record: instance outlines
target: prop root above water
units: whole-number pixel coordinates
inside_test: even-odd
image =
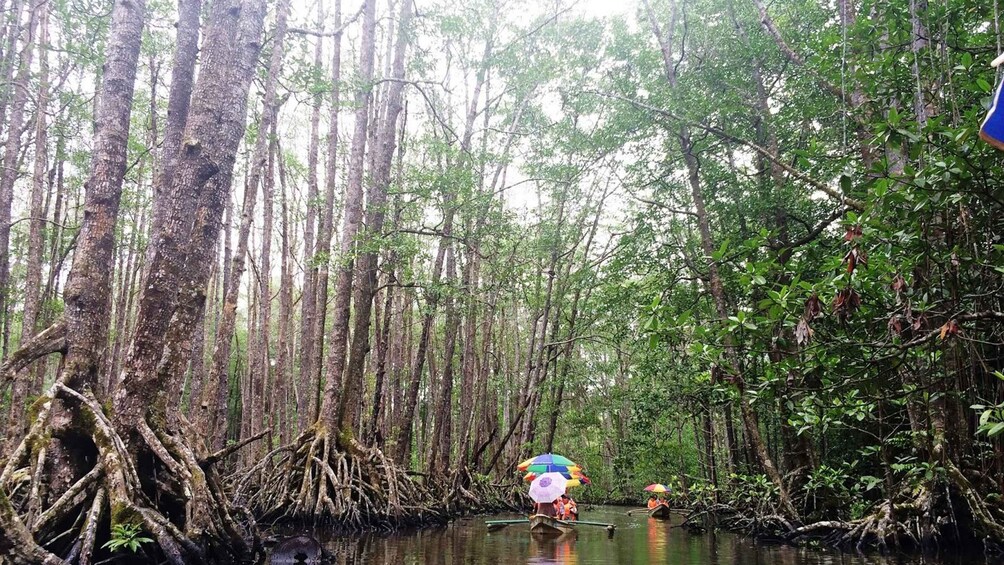
[[[414,480],[379,449],[362,445],[349,434],[332,434],[322,423],[317,423],[289,445],[274,450],[239,478],[236,485],[236,499],[243,502],[265,521],[293,521],[333,523],[344,529],[392,528],[400,526],[445,521],[446,515],[427,486]]]
[[[90,391],[82,393],[58,382],[36,404],[39,410],[27,435],[6,460],[0,476],[0,549],[15,563],[78,563],[87,565],[109,555],[100,538],[109,537],[112,525],[131,526],[153,542],[140,544],[149,559],[164,560],[177,565],[206,562],[208,558],[236,559],[248,556],[256,540],[252,532],[244,532],[230,512],[230,507],[211,464],[201,460],[184,439],[187,435],[144,420],[134,427],[130,445],[120,429],[105,413]],[[54,403],[60,403],[74,416],[68,426],[57,427],[52,420]],[[76,474],[75,469],[88,465],[90,469]]]

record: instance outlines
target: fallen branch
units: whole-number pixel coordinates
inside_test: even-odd
[[[52,353],[61,352],[65,353],[67,345],[66,340],[66,321],[61,317],[46,329],[31,338],[9,357],[0,367],[0,388],[15,378],[17,374],[36,360]]]
[[[208,456],[199,462],[202,466],[210,466],[228,457],[242,448],[252,443],[261,439],[272,431],[269,428],[253,436],[218,451]]]

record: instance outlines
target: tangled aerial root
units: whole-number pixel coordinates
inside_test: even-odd
[[[242,502],[265,522],[298,521],[314,523],[332,523],[346,530],[399,527],[446,521],[447,515],[429,487],[416,481],[378,449],[364,446],[346,434],[333,435],[320,422],[302,434],[292,444],[275,449],[239,478],[235,487],[236,499]]]
[[[58,381],[40,404],[39,413],[27,435],[9,457],[0,473],[0,547],[13,563],[77,563],[88,565],[109,552],[97,543],[100,536],[110,536],[111,525],[135,525],[154,540],[155,547],[142,547],[149,557],[176,564],[205,563],[211,557],[249,555],[254,535],[243,532],[229,511],[229,505],[211,463],[201,460],[181,436],[141,421],[134,445],[129,446],[90,392],[81,393]],[[78,413],[75,422],[80,422],[96,453],[90,470],[74,480],[44,511],[39,507],[51,485],[44,470],[51,450],[59,455],[61,448],[49,422],[52,405],[57,399]],[[136,466],[144,465],[143,481]]]
[[[942,463],[943,472],[928,480],[896,494],[895,501],[881,500],[863,517],[852,520],[822,520],[802,525],[774,512],[772,507],[741,509],[725,504],[700,504],[690,507],[683,522],[675,527],[681,527],[696,533],[718,526],[759,538],[794,544],[811,540],[837,548],[858,550],[877,549],[884,553],[897,549],[927,551],[982,544],[985,554],[1004,554],[1004,508],[990,504],[980,492],[991,492],[992,488],[976,486],[951,459]]]
[[[852,521],[822,521],[792,529],[786,538],[793,543],[812,536],[831,546],[861,549],[876,547],[883,552],[889,551],[890,546],[920,549],[934,549],[946,543],[963,544],[973,541],[982,542],[987,553],[999,553],[1004,541],[1004,529],[1001,512],[989,506],[957,466],[949,460],[944,463],[946,473],[943,478],[927,482],[902,497],[907,502],[895,503],[888,500],[882,501],[868,516]]]
[[[528,508],[531,501],[526,493],[525,483],[519,481],[508,484],[491,483],[486,476],[473,476],[467,467],[462,467],[454,472],[443,488],[444,496],[444,504],[451,515],[478,514],[507,510],[520,511]]]
[[[489,483],[486,477],[475,477],[464,467],[444,477],[430,477],[404,469],[377,448],[363,445],[348,434],[333,434],[319,422],[296,438],[293,443],[275,449],[238,478],[234,487],[236,499],[249,508],[264,522],[325,523],[344,530],[385,529],[443,523],[458,515],[519,507],[521,492],[516,485],[497,485]]]

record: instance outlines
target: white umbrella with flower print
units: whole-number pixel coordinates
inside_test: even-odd
[[[562,474],[554,472],[549,472],[540,475],[534,479],[530,486],[529,493],[530,497],[536,502],[541,503],[548,503],[553,501],[565,493],[567,480]]]

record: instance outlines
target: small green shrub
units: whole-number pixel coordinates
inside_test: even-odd
[[[141,536],[141,527],[137,524],[116,524],[112,526],[111,537],[102,547],[110,550],[114,552],[126,549],[134,553],[138,551],[143,543],[150,543],[154,541],[153,539]]]

